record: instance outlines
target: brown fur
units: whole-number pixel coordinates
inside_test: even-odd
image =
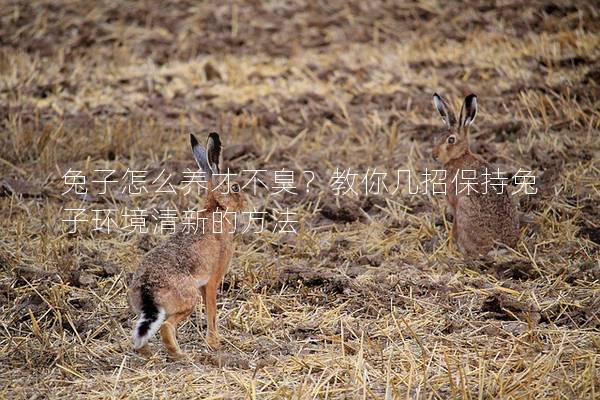
[[[462,179],[460,171],[467,170],[474,170],[477,184],[473,187],[478,191],[483,191],[484,172],[492,173],[495,169],[481,157],[472,153],[469,146],[468,133],[468,127],[474,118],[476,110],[476,102],[470,120],[466,118],[468,111],[466,98],[457,123],[453,112],[443,100],[435,104],[442,115],[450,118],[444,118],[447,129],[437,139],[432,152],[433,156],[443,164],[446,170],[446,197],[454,218],[452,230],[452,235],[459,249],[465,254],[469,256],[487,255],[498,244],[503,244],[510,247],[516,246],[519,235],[519,221],[515,197],[509,193],[511,189],[506,185],[502,194],[496,193],[495,188],[488,183],[487,194],[472,192],[468,194],[464,192],[457,194],[453,180],[458,172],[456,183],[462,188],[460,184],[468,181]],[[454,138],[454,143],[449,143],[450,136]]]
[[[208,323],[207,343],[215,349],[220,345],[216,321],[216,292],[227,270],[234,251],[234,238],[232,222],[223,216],[222,233],[213,233],[213,213],[217,211],[239,212],[245,207],[245,201],[241,192],[222,194],[223,187],[214,190],[214,184],[209,184],[202,217],[206,218],[203,234],[201,227],[196,233],[180,230],[167,241],[144,256],[129,288],[128,297],[132,309],[139,315],[142,309],[142,287],[148,287],[153,295],[154,305],[165,310],[166,318],[160,329],[161,337],[170,357],[179,358],[183,356],[175,337],[176,326],[193,312],[200,296],[204,299]],[[230,182],[230,188],[237,183]],[[145,353],[147,348],[139,349]]]

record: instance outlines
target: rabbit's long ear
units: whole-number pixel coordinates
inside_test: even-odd
[[[205,172],[209,177],[212,175],[212,172],[208,162],[207,153],[206,149],[201,145],[193,134],[190,134],[190,141],[192,149],[193,154],[196,161],[201,170]]]
[[[469,94],[465,99],[461,109],[459,122],[461,127],[466,127],[470,125],[474,120],[476,116],[477,112],[477,97],[473,94]]]
[[[446,126],[451,127],[456,124],[456,120],[455,115],[453,111],[447,104],[443,99],[443,98],[436,93],[434,93],[433,98],[434,105],[441,116]]]
[[[220,161],[221,147],[222,149],[220,138],[218,133],[214,132],[209,134],[207,142],[207,154],[208,164],[214,174],[220,174]]]

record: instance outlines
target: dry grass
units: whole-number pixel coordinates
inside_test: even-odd
[[[11,2],[0,5],[0,268],[0,397],[11,398],[148,398],[195,397],[209,398],[596,398],[600,389],[600,248],[600,31],[600,10],[590,4],[543,0],[526,5],[506,0],[491,8],[482,2],[463,4],[416,0],[395,5],[357,2],[315,6],[311,2],[211,5],[175,1],[160,7],[154,3],[50,2]],[[154,235],[91,232],[89,225],[73,235],[65,232],[63,208],[192,207],[201,201],[196,196],[89,197],[86,201],[65,194],[62,176],[68,168],[90,172],[99,168],[166,170],[176,175],[193,165],[187,142],[187,131],[221,130],[227,145],[245,144],[240,158],[230,149],[228,164],[233,169],[313,169],[319,177],[302,196],[275,196],[261,190],[251,201],[260,211],[289,207],[297,212],[302,227],[296,236],[267,233],[240,236],[237,254],[220,293],[219,322],[226,346],[219,353],[208,350],[203,339],[206,328],[202,308],[179,329],[180,342],[193,361],[168,363],[155,338],[155,356],[147,360],[131,352],[130,334],[133,318],[126,305],[127,280],[141,254],[165,238]],[[473,131],[476,151],[512,171],[521,166],[535,171],[539,194],[521,198],[521,208],[532,222],[524,226],[518,249],[491,262],[464,262],[447,239],[450,227],[443,199],[407,194],[333,198],[327,182],[335,168],[398,170],[433,168],[428,151],[439,126],[429,98],[435,90],[454,100],[471,91],[479,95],[480,112]]]

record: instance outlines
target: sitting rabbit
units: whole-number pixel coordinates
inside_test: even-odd
[[[143,353],[148,353],[147,342],[160,328],[162,340],[170,357],[175,359],[184,357],[176,339],[176,326],[194,311],[200,294],[205,302],[208,324],[207,343],[213,348],[219,348],[219,339],[216,323],[216,292],[227,270],[234,251],[232,222],[223,216],[221,232],[217,233],[212,231],[214,213],[239,212],[245,207],[245,198],[240,192],[240,184],[231,181],[222,188],[216,188],[214,173],[219,174],[219,160],[221,149],[221,143],[218,133],[210,133],[206,149],[191,135],[192,152],[200,168],[206,173],[208,182],[207,193],[202,214],[199,218],[206,218],[207,231],[185,232],[180,230],[167,241],[146,254],[134,276],[128,292],[129,303],[139,318],[133,332],[134,348]]]
[[[485,173],[489,174],[494,170],[484,159],[470,151],[468,133],[469,127],[474,121],[477,111],[477,102],[475,94],[471,94],[465,98],[457,121],[453,111],[437,92],[433,97],[434,105],[441,116],[445,125],[445,130],[436,139],[432,153],[434,158],[444,165],[446,172],[446,197],[454,218],[452,229],[452,235],[461,252],[469,256],[490,255],[497,245],[516,246],[519,235],[519,220],[515,196],[508,192],[508,188],[489,184],[484,188]],[[463,187],[468,178],[472,178],[472,170],[476,178],[475,191],[460,191],[456,187]],[[463,171],[470,172],[463,175]]]

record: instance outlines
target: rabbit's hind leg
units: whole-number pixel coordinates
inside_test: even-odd
[[[174,359],[181,359],[185,357],[185,355],[181,350],[176,338],[176,332],[177,324],[187,318],[192,313],[193,309],[170,315],[162,325],[160,332],[163,343],[167,351],[169,358]]]

